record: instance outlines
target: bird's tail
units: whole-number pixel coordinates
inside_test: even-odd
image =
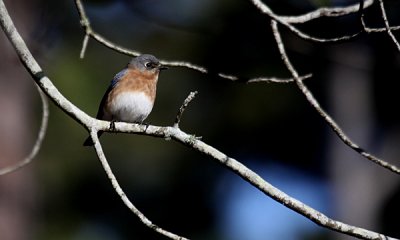
[[[83,144],[83,146],[93,146],[94,144],[94,142],[93,142],[91,137],[89,137],[91,136],[87,137]],[[102,136],[103,131],[99,131],[98,134],[98,138],[100,138],[101,134]]]

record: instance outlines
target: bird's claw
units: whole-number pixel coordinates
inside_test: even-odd
[[[109,130],[114,131],[115,129],[115,120],[112,120],[110,123]]]

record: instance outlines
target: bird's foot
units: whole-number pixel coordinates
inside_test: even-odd
[[[145,126],[144,132],[146,132],[150,124],[147,122],[141,121],[143,122],[138,122],[138,124],[141,124]]]
[[[117,121],[113,120],[110,122],[109,130],[112,131],[116,130],[115,129],[115,122]]]

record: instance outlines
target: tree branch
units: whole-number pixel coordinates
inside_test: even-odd
[[[393,240],[396,238],[387,237],[382,234],[354,226],[338,221],[332,219],[320,212],[283,192],[266,181],[260,176],[235,159],[228,156],[222,152],[191,135],[184,132],[178,128],[172,127],[160,127],[151,125],[147,127],[140,125],[117,122],[115,126],[117,131],[132,133],[143,134],[162,138],[173,139],[187,146],[211,157],[235,173],[243,179],[251,184],[265,194],[280,203],[311,220],[317,224],[329,229],[363,239],[372,239]],[[108,130],[108,125],[104,123],[104,127],[98,129],[100,130]]]
[[[274,31],[274,35],[283,61],[290,72],[292,76],[295,80],[297,85],[302,92],[305,96],[307,100],[317,111],[321,116],[329,125],[342,141],[347,145],[359,153],[366,158],[375,163],[393,172],[400,174],[400,169],[393,165],[386,162],[367,152],[352,141],[344,132],[339,126],[320,106],[318,102],[302,81],[296,70],[290,62],[287,56],[279,33],[276,24],[278,22],[296,33],[300,37],[310,40],[316,40],[307,36],[303,36],[303,34],[294,27],[281,19],[280,17],[273,13],[269,7],[259,0],[250,0],[260,11],[274,19],[272,22],[272,26]],[[358,7],[354,7],[354,5],[349,8],[354,11],[362,11],[365,6],[369,6],[373,2],[365,1],[364,4],[357,4]],[[346,40],[358,35],[361,31],[351,36],[346,36],[338,38],[330,39],[335,41]]]
[[[364,19],[362,17],[362,23],[364,31],[368,33],[375,33],[386,32],[387,30],[387,28],[375,28],[367,27]],[[392,31],[400,30],[400,26],[391,26],[388,28]]]
[[[360,0],[360,6],[361,8],[359,9],[361,12],[361,23],[364,31],[368,33],[373,33],[384,32],[389,30],[393,31],[398,30],[400,29],[400,26],[389,26],[389,24],[384,28],[373,28],[367,27],[365,22],[364,17],[363,4],[364,3],[363,0]],[[381,9],[382,12],[382,8],[384,12],[383,4],[382,2]]]
[[[190,92],[190,93],[184,101],[180,108],[179,109],[178,114],[176,116],[175,123],[174,121],[173,127],[179,128],[179,124],[181,120],[182,115],[184,111],[190,102],[194,99],[198,92],[196,91],[192,92]]]
[[[126,55],[136,57],[142,54],[138,51],[134,51],[123,47],[116,44],[105,38],[92,29],[90,21],[87,15],[84,7],[81,0],[74,0],[80,17],[80,22],[85,32],[85,36],[83,42],[80,57],[83,58],[86,50],[89,36],[91,37],[108,48],[114,50],[118,52]],[[249,82],[253,82],[262,81],[268,83],[283,83],[294,82],[294,79],[286,79],[262,77],[251,78],[249,79],[223,73],[216,73],[216,76],[221,78],[233,81]],[[171,67],[184,67],[193,70],[197,71],[204,74],[211,74],[207,68],[194,64],[188,62],[180,61],[170,61],[162,60],[160,61],[163,65]],[[302,77],[302,79],[308,79],[307,75]]]
[[[384,21],[386,30],[388,34],[392,40],[395,44],[398,50],[400,51],[400,45],[396,38],[393,34],[389,24],[384,6],[383,0],[379,0],[382,16],[382,17]]]
[[[288,57],[277,26],[277,22],[274,20],[271,21],[273,31],[281,57],[284,63],[289,71],[292,75],[295,80],[298,87],[302,92],[306,98],[309,103],[313,106],[318,113],[328,124],[337,135],[344,143],[363,156],[373,162],[395,173],[400,174],[400,169],[397,167],[387,162],[382,160],[367,152],[352,141],[344,132],[328,113],[325,112],[319,104],[311,92],[299,78],[299,76],[296,70],[290,61]]]
[[[359,35],[363,31],[359,31],[353,34],[339,37],[335,38],[321,38],[312,36],[305,33],[301,31],[292,25],[290,21],[288,22],[286,17],[282,17],[276,14],[266,5],[260,0],[250,0],[256,8],[257,8],[264,14],[268,16],[286,27],[295,34],[301,38],[305,39],[305,40],[323,43],[332,42],[340,42],[349,40]],[[312,15],[315,15],[314,19],[317,17],[322,17],[324,12],[331,13],[335,11],[329,8],[326,8],[326,10],[320,12],[317,10],[310,13],[310,15],[306,14],[304,18],[304,16],[292,19],[289,20],[294,21],[297,23],[301,23],[300,19],[308,22],[307,18],[311,18]],[[348,12],[351,13],[359,9],[359,3],[357,7],[353,7],[353,5],[349,7]],[[341,10],[346,9],[345,7]]]
[[[30,52],[22,38],[15,27],[12,20],[9,15],[5,6],[3,0],[0,0],[0,23],[3,30],[13,46],[24,66],[39,86],[53,101],[57,106],[90,131],[93,141],[94,139],[96,151],[106,173],[115,189],[120,196],[123,202],[127,205],[130,210],[134,212],[145,225],[165,236],[175,240],[182,240],[187,239],[164,230],[152,223],[138,210],[135,207],[129,200],[121,189],[108,164],[101,149],[101,147],[97,137],[98,126],[107,127],[108,130],[109,123],[104,121],[100,121],[91,117],[79,109],[62,95],[53,84],[47,76],[45,76],[39,65]]]
[[[126,195],[120,186],[115,176],[112,171],[103,151],[97,135],[98,131],[94,128],[90,132],[91,138],[92,138],[97,155],[108,177],[111,182],[113,187],[123,202],[140,220],[144,225],[157,232],[171,239],[178,240],[189,240],[186,238],[182,237],[170,232],[163,229],[151,222],[140,210],[136,208]]]
[[[37,138],[33,147],[29,155],[22,161],[17,163],[17,164],[4,168],[0,169],[0,176],[3,175],[13,172],[25,166],[31,162],[35,158],[41,147],[41,145],[46,134],[48,124],[49,112],[48,102],[46,97],[42,90],[37,86],[36,86],[40,96],[42,104],[42,115],[41,124]]]
[[[312,20],[323,17],[337,17],[347,15],[349,14],[358,12],[360,9],[360,4],[355,4],[345,7],[336,7],[328,8],[330,7],[320,8],[313,11],[302,15],[296,16],[279,16],[279,19],[287,23],[305,23]],[[372,5],[374,1],[375,0],[365,0],[367,1],[360,0],[364,2],[364,7],[366,8]]]
[[[248,182],[267,195],[318,224],[333,230],[364,239],[392,239],[381,234],[333,220],[305,204],[293,198],[271,185],[254,172],[236,160],[229,157],[215,148],[188,134],[175,127],[169,127],[149,126],[117,122],[115,126],[117,132],[123,132],[141,134],[165,138],[171,138],[187,146],[211,157],[227,167]],[[9,16],[2,0],[0,0],[0,22],[4,31],[18,54],[26,69],[30,72],[34,79],[48,96],[64,111],[79,123],[89,130],[91,136],[95,143],[95,148],[104,168],[114,187],[124,202],[146,224],[164,235],[174,239],[185,239],[158,228],[137,212],[120,187],[107,162],[97,136],[97,131],[109,131],[109,122],[95,119],[89,116],[74,105],[62,95],[48,78],[43,73],[41,69],[29,51],[24,42],[15,28]],[[295,72],[296,83],[300,82],[298,74]],[[277,26],[274,20],[273,25]],[[278,43],[282,44],[280,40]]]

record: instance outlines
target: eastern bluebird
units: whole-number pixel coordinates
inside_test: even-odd
[[[144,54],[132,59],[128,64],[127,67],[115,75],[109,87],[105,93],[101,101],[96,118],[103,120],[111,121],[110,128],[112,128],[115,121],[118,121],[134,123],[142,123],[150,113],[153,107],[156,95],[156,87],[160,70],[167,69],[166,67],[162,65],[157,58],[152,55]],[[89,135],[83,145],[86,146],[92,146],[93,142]],[[99,131],[98,136],[102,135],[102,131]]]

